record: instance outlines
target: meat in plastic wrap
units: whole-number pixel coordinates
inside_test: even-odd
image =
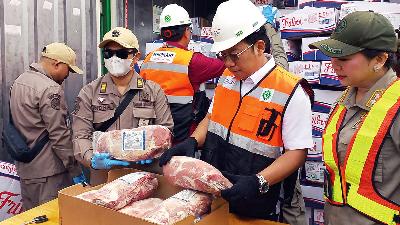
[[[152,195],[158,186],[158,181],[155,175],[151,173],[147,172],[134,172],[121,177],[105,185],[96,191],[89,194],[83,193],[76,197],[83,199],[88,199],[87,201],[109,208],[116,210],[118,210],[122,208],[131,202],[141,200],[147,198]]]
[[[147,214],[143,219],[160,225],[167,225],[176,223],[184,219],[190,215],[197,217],[199,217],[209,212],[211,208],[212,199],[211,195],[195,191],[189,190],[184,190],[163,201],[159,206],[152,210],[152,212]]]
[[[154,212],[155,208],[159,207],[159,206],[163,201],[162,199],[156,198],[150,198],[142,200],[133,202],[129,204],[123,208],[118,211],[121,212],[125,214],[139,218],[145,218],[146,215]]]
[[[220,191],[231,187],[232,183],[228,179],[224,177],[220,171],[211,165],[201,160],[189,157],[183,156],[173,156],[170,162],[163,167],[163,173],[169,182],[181,187],[218,195]]]
[[[126,161],[136,161],[157,158],[166,150],[171,147],[171,140],[172,136],[171,132],[167,127],[159,125],[149,125],[147,126],[143,126],[131,129],[115,130],[107,132],[103,132],[97,131],[93,133],[93,139],[92,144],[94,153],[109,153],[113,158]]]

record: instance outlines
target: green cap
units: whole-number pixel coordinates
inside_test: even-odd
[[[338,24],[335,30],[330,37],[330,38],[310,44],[309,47],[314,49],[317,48],[323,52],[327,56],[336,58],[351,55],[366,49],[370,49],[391,52],[397,52],[397,39],[395,31],[389,20],[382,15],[371,11],[357,11],[345,16]]]

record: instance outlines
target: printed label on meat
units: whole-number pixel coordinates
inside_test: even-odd
[[[130,184],[132,184],[136,182],[147,174],[149,173],[143,172],[136,172],[134,173],[128,174],[118,179],[120,179]]]
[[[131,130],[124,130],[122,133],[122,144],[123,142],[122,150],[124,151],[143,150],[145,149],[145,131],[143,130],[139,131]]]
[[[189,202],[196,193],[196,191],[190,190],[184,190],[178,193],[171,197],[173,198],[181,200],[187,202]]]

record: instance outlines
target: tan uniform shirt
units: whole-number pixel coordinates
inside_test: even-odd
[[[376,168],[374,176],[374,184],[376,189],[384,198],[389,199],[396,204],[400,204],[400,117],[398,114],[391,128],[384,141],[384,143],[376,163]],[[360,102],[356,102],[355,97],[356,93],[354,88],[350,88],[346,96],[344,97],[343,102],[348,111],[339,134],[338,147],[338,154],[340,166],[344,163],[345,156],[347,152],[347,148],[356,129],[360,126],[362,118],[368,113],[376,98],[397,78],[393,70],[389,70],[381,79],[379,79]],[[330,225],[346,225],[350,224],[371,225],[379,224],[369,219],[348,206],[338,207],[325,203],[325,224]]]
[[[81,160],[86,166],[90,167],[90,161],[93,154],[92,143],[92,135],[95,129],[96,124],[104,122],[113,117],[116,108],[125,96],[119,93],[116,86],[113,82],[110,74],[106,74],[83,87],[76,100],[75,109],[73,113],[73,140],[75,157]],[[117,120],[108,129],[108,131],[115,130],[135,128],[144,125],[149,125],[153,124],[166,126],[172,130],[173,126],[173,122],[172,118],[165,94],[159,85],[151,81],[144,81],[136,72],[131,80],[127,91],[131,89],[136,89],[140,91],[134,97],[132,101]]]
[[[54,81],[50,76],[46,75],[40,64],[33,63],[28,70],[19,76],[15,81],[11,89],[10,106],[13,121],[16,127],[26,139],[29,147],[33,147],[37,140],[44,135],[46,129],[49,134],[49,141],[35,159],[28,163],[16,162],[18,174],[22,179],[30,179],[47,177],[61,173],[69,170],[72,176],[77,176],[82,171],[74,157],[72,148],[71,135],[66,103],[65,103],[63,87]]]

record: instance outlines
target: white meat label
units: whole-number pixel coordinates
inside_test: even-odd
[[[134,172],[136,173],[131,173],[123,176],[120,178],[118,178],[130,184],[134,184],[136,182],[140,179],[144,177],[144,176],[149,173],[143,172]]]
[[[171,197],[173,198],[187,202],[189,202],[196,193],[196,191],[190,190],[184,190],[178,193]]]
[[[131,130],[123,130],[122,133],[122,151],[126,151],[143,150],[145,149],[145,131],[143,130],[139,131]]]
[[[172,63],[176,55],[176,53],[175,52],[165,51],[154,51],[150,59],[151,62],[164,63]]]

